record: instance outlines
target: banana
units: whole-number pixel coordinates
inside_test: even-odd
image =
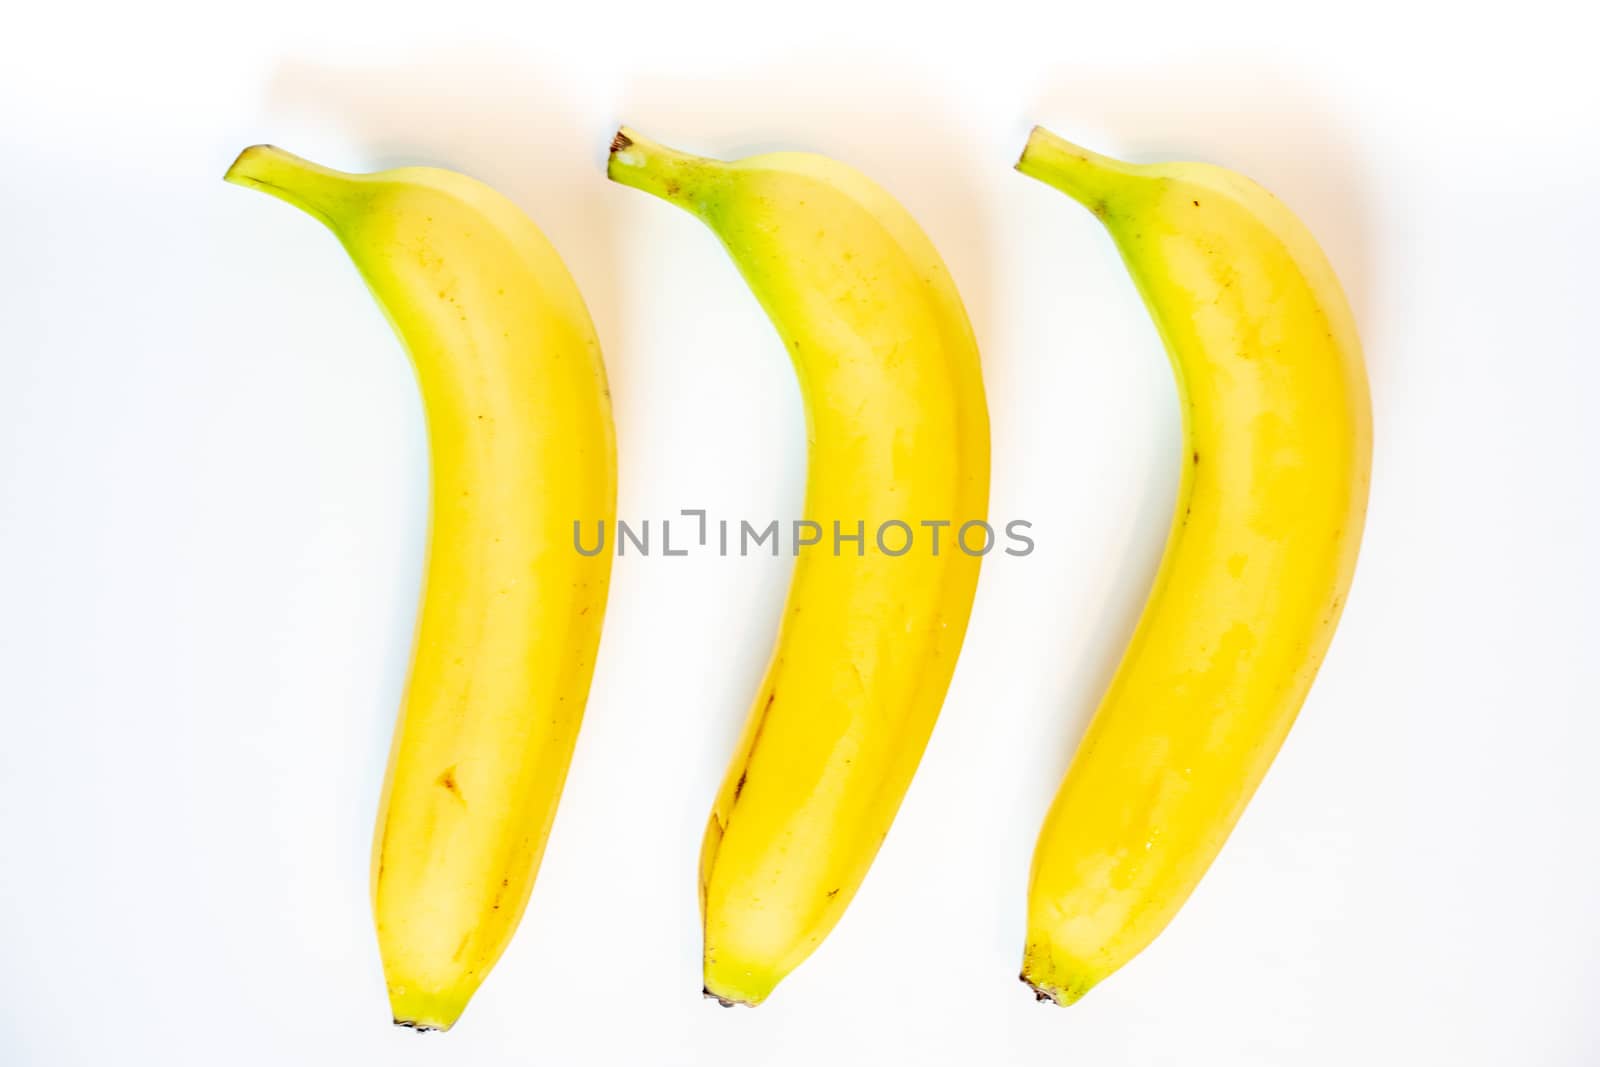
[[[273,194],[320,220],[340,239],[410,354],[425,406],[432,476],[430,540],[413,656],[381,801],[372,867],[374,916],[394,1021],[418,1029],[449,1029],[507,945],[526,905],[561,793],[589,689],[607,596],[611,556],[574,551],[573,523],[615,520],[616,466],[610,401],[598,342],[580,294],[554,249],[526,215],[492,189],[457,173],[418,167],[357,176],[326,169],[267,145],[247,149],[228,172],[226,180]]]
[[[1069,1005],[1144,949],[1174,917],[1218,853],[1286,737],[1331,640],[1353,576],[1366,511],[1371,461],[1370,401],[1358,333],[1338,280],[1309,231],[1281,203],[1256,184],[1223,168],[1198,164],[1130,165],[1086,151],[1036,127],[1016,168],[1084,203],[1108,228],[1164,340],[1177,379],[1184,424],[1183,473],[1166,550],[1137,628],[1047,816],[1033,858],[1022,978],[1041,999]]]
[[[775,649],[708,822],[700,866],[705,993],[726,1003],[758,1004],[811,953],[837,922],[865,876],[908,787],[944,699],[969,616],[981,562],[952,541],[964,524],[986,519],[989,470],[988,420],[976,343],[961,300],[940,257],[906,210],[857,171],[821,156],[783,152],[729,163],[674,152],[624,127],[612,144],[608,176],[682,207],[714,230],[774,323],[794,362],[806,407],[809,433],[805,517],[823,531],[824,541],[798,553]],[[861,544],[836,540],[862,531]]]

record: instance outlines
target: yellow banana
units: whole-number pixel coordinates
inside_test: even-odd
[[[1279,201],[1251,181],[1222,168],[1198,164],[1131,165],[1097,155],[1035,128],[1017,168],[1083,202],[1109,229],[1166,345],[1178,383],[1185,435],[1182,481],[1166,551],[1138,626],[1045,821],[1034,857],[1022,978],[1044,999],[1070,1004],[1145,948],[1174,917],[1221,848],[1289,731],[1334,633],[1354,570],[1365,515],[1371,460],[1370,402],[1358,334],[1339,282],[1311,234]]]
[[[266,145],[245,150],[226,179],[275,195],[324,222],[342,242],[410,354],[424,400],[432,470],[430,543],[412,662],[385,783],[373,856],[373,900],[378,937],[394,1020],[419,1029],[449,1029],[508,943],[526,905],[563,786],[590,684],[607,596],[611,555],[576,552],[573,522],[614,522],[616,474],[610,401],[598,342],[580,294],[557,254],[533,223],[509,201],[477,181],[440,169],[410,168],[365,175],[333,172]]]
[[[726,1003],[757,1004],[816,948],[842,915],[885,837],[929,737],[953,671],[971,608],[980,561],[953,543],[963,524],[986,519],[989,469],[988,421],[976,344],[959,295],[935,249],[906,211],[879,187],[849,167],[813,154],[779,153],[729,163],[679,154],[624,128],[613,143],[608,176],[689,210],[717,234],[782,336],[797,371],[807,412],[809,453],[805,516],[823,531],[823,542],[798,553],[773,657],[709,820],[700,859],[705,991]],[[863,542],[836,540],[835,531]]]

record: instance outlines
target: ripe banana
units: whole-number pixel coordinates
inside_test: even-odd
[[[1145,948],[1173,918],[1220,850],[1286,736],[1331,640],[1353,575],[1365,515],[1371,460],[1370,400],[1357,330],[1339,283],[1311,234],[1277,199],[1237,173],[1202,164],[1131,165],[1093,154],[1036,127],[1016,167],[1088,206],[1110,231],[1166,344],[1177,380],[1184,423],[1183,473],[1168,544],[1142,617],[1045,821],[1034,857],[1022,978],[1044,999],[1070,1004]]]
[[[431,533],[414,652],[381,803],[373,860],[373,901],[379,943],[395,1022],[420,1029],[449,1029],[508,943],[526,905],[563,786],[590,684],[607,596],[610,555],[581,556],[572,546],[573,522],[614,521],[616,473],[610,401],[598,343],[580,294],[554,249],[526,215],[492,189],[457,173],[418,167],[357,176],[328,170],[269,146],[246,149],[226,179],[273,194],[324,222],[342,242],[410,354],[424,401],[432,467]]]
[[[980,560],[956,548],[950,535],[986,515],[989,471],[988,419],[975,340],[958,293],[936,250],[904,209],[864,175],[824,157],[789,152],[730,163],[684,155],[623,129],[613,142],[608,176],[675,204],[701,219],[721,240],[786,343],[799,378],[810,430],[805,516],[830,534],[866,531],[862,543],[831,538],[798,554],[773,656],[708,822],[700,868],[705,992],[725,1003],[757,1004],[816,948],[842,915],[882,843],[926,745],[954,669],[974,596]],[[873,532],[890,522],[950,522],[940,553],[922,536],[902,556],[888,553]],[[890,552],[906,538],[893,532]]]

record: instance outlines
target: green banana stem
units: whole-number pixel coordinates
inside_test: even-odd
[[[1018,171],[1054,187],[1078,201],[1104,221],[1108,213],[1107,200],[1127,186],[1127,178],[1137,174],[1140,168],[1080,147],[1039,126],[1035,126],[1016,165]]]
[[[337,219],[348,210],[359,182],[359,177],[316,164],[271,145],[255,145],[244,150],[225,174],[224,180],[240,186],[259,189],[290,204],[315,217],[331,228],[337,228]]]
[[[625,126],[619,129],[612,142],[606,175],[612,180],[654,195],[703,218],[710,205],[715,177],[727,167],[725,163],[679,151],[649,140],[631,128]]]

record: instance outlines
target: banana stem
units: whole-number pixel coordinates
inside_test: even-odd
[[[681,207],[698,216],[704,213],[710,180],[725,164],[719,161],[682,152],[649,140],[631,128],[625,126],[619,129],[612,142],[607,167],[607,176],[612,180],[651,194]]]
[[[259,189],[292,205],[317,218],[331,228],[336,228],[336,219],[347,210],[354,196],[359,177],[318,165],[272,145],[255,145],[244,150],[225,174],[224,180],[237,185]]]
[[[1018,171],[1054,187],[1077,200],[1099,217],[1104,220],[1108,213],[1107,201],[1137,173],[1136,167],[1072,144],[1041,126],[1035,126],[1016,165]]]

